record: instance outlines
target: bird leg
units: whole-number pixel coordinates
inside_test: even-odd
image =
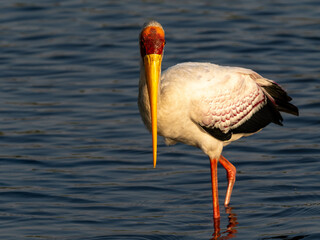
[[[211,173],[212,191],[213,209],[213,215],[214,219],[216,219],[220,218],[220,214],[218,196],[218,185],[217,170],[217,166],[218,160],[214,158],[215,159],[210,159]]]
[[[225,158],[221,155],[219,159],[220,164],[222,164],[222,165],[226,170],[228,182],[228,186],[226,194],[225,202],[224,204],[226,208],[229,204],[233,187],[236,179],[236,169],[233,164],[232,164]]]
[[[221,237],[220,229],[221,231],[220,226],[220,218],[215,218],[213,219],[214,229],[213,238],[209,240],[214,240],[219,239],[220,235]]]

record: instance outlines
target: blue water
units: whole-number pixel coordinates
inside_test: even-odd
[[[237,168],[237,178],[229,209],[221,208],[220,239],[299,240],[320,239],[320,67],[320,2],[315,0],[289,1],[258,1],[252,0],[234,1],[122,1],[74,0],[54,1],[3,1],[0,11],[0,73],[1,78],[0,129],[0,239],[82,239],[185,240],[213,239],[213,227],[209,160],[200,150],[180,144],[169,147],[159,142],[157,169],[152,168],[151,137],[142,124],[136,103],[138,91],[139,65],[138,34],[143,23],[152,18],[161,22],[166,31],[167,40],[163,68],[185,61],[207,61],[219,64],[251,68],[268,78],[276,80],[287,90],[300,110],[300,117],[284,114],[284,127],[271,125],[258,134],[238,141],[225,148],[224,154]],[[222,206],[226,186],[225,169],[219,168],[220,202]]]

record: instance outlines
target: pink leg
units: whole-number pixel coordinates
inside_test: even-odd
[[[228,186],[226,194],[225,202],[225,206],[228,206],[230,201],[231,196],[233,187],[236,179],[236,168],[225,158],[221,155],[219,159],[219,161],[226,170],[228,182]]]
[[[213,218],[216,219],[220,218],[219,204],[218,195],[218,185],[217,170],[217,166],[218,160],[216,159],[210,159],[211,173],[212,191],[213,209]]]

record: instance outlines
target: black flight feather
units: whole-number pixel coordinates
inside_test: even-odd
[[[274,100],[277,108],[278,110],[284,112],[298,116],[299,115],[299,111],[297,107],[290,103],[289,102],[293,99],[289,96],[288,96],[286,92],[277,84],[273,82],[269,81],[272,84],[268,86],[261,86],[265,92],[269,94]]]

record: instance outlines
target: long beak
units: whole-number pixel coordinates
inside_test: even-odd
[[[157,155],[157,108],[158,88],[161,70],[161,67],[162,55],[156,54],[149,54],[144,57],[144,59],[145,71],[147,83],[151,112],[152,132],[153,154],[153,162],[154,168],[156,167]]]

